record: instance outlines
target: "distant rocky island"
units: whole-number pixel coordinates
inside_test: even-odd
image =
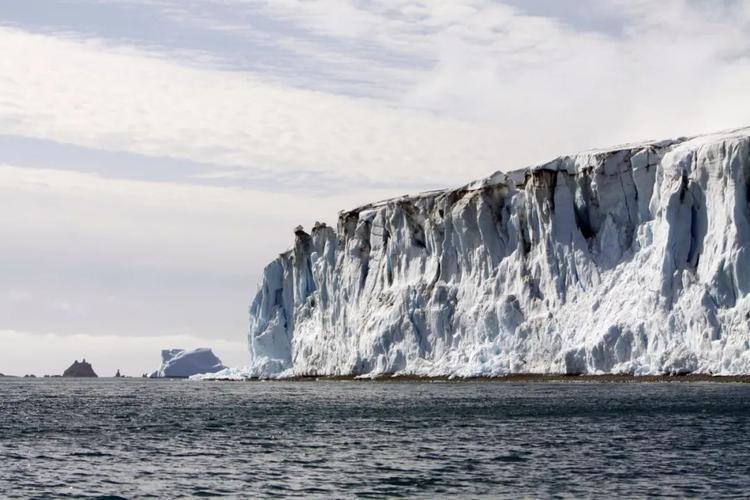
[[[63,377],[85,377],[94,378],[99,376],[94,372],[91,364],[84,359],[80,362],[74,359],[74,363],[67,369],[63,373]]]

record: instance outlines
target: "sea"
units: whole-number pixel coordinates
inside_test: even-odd
[[[0,498],[186,498],[209,497],[250,498],[530,498],[747,497],[750,493],[750,384],[689,382],[631,383],[587,382],[400,381],[197,382],[182,380],[107,379],[7,379],[0,379]]]

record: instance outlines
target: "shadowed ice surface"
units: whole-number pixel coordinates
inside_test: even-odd
[[[750,386],[741,384],[667,383],[606,384],[602,383],[384,382],[288,382],[210,383],[136,379],[116,380],[2,379],[0,387],[0,497],[67,496],[263,496],[333,497],[402,496],[630,496],[744,496],[750,487]]]

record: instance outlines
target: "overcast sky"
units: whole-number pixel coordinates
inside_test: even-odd
[[[76,358],[87,357],[101,375],[112,375],[117,367],[131,375],[158,368],[161,348],[211,346],[228,365],[246,362],[247,309],[264,265],[291,245],[293,226],[335,221],[337,212],[372,200],[439,187],[456,186],[499,170],[521,167],[577,150],[639,140],[708,132],[750,124],[750,2],[739,0],[421,0],[5,0],[0,3],[0,335],[0,373],[59,373]]]

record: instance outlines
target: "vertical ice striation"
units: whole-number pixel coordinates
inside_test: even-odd
[[[561,157],[536,167],[494,175],[460,188],[388,200],[340,213],[337,230],[317,223],[309,234],[297,227],[294,247],[266,267],[259,291],[250,308],[251,376],[404,374],[473,376],[515,373],[750,373],[750,128],[695,138],[646,143]]]

